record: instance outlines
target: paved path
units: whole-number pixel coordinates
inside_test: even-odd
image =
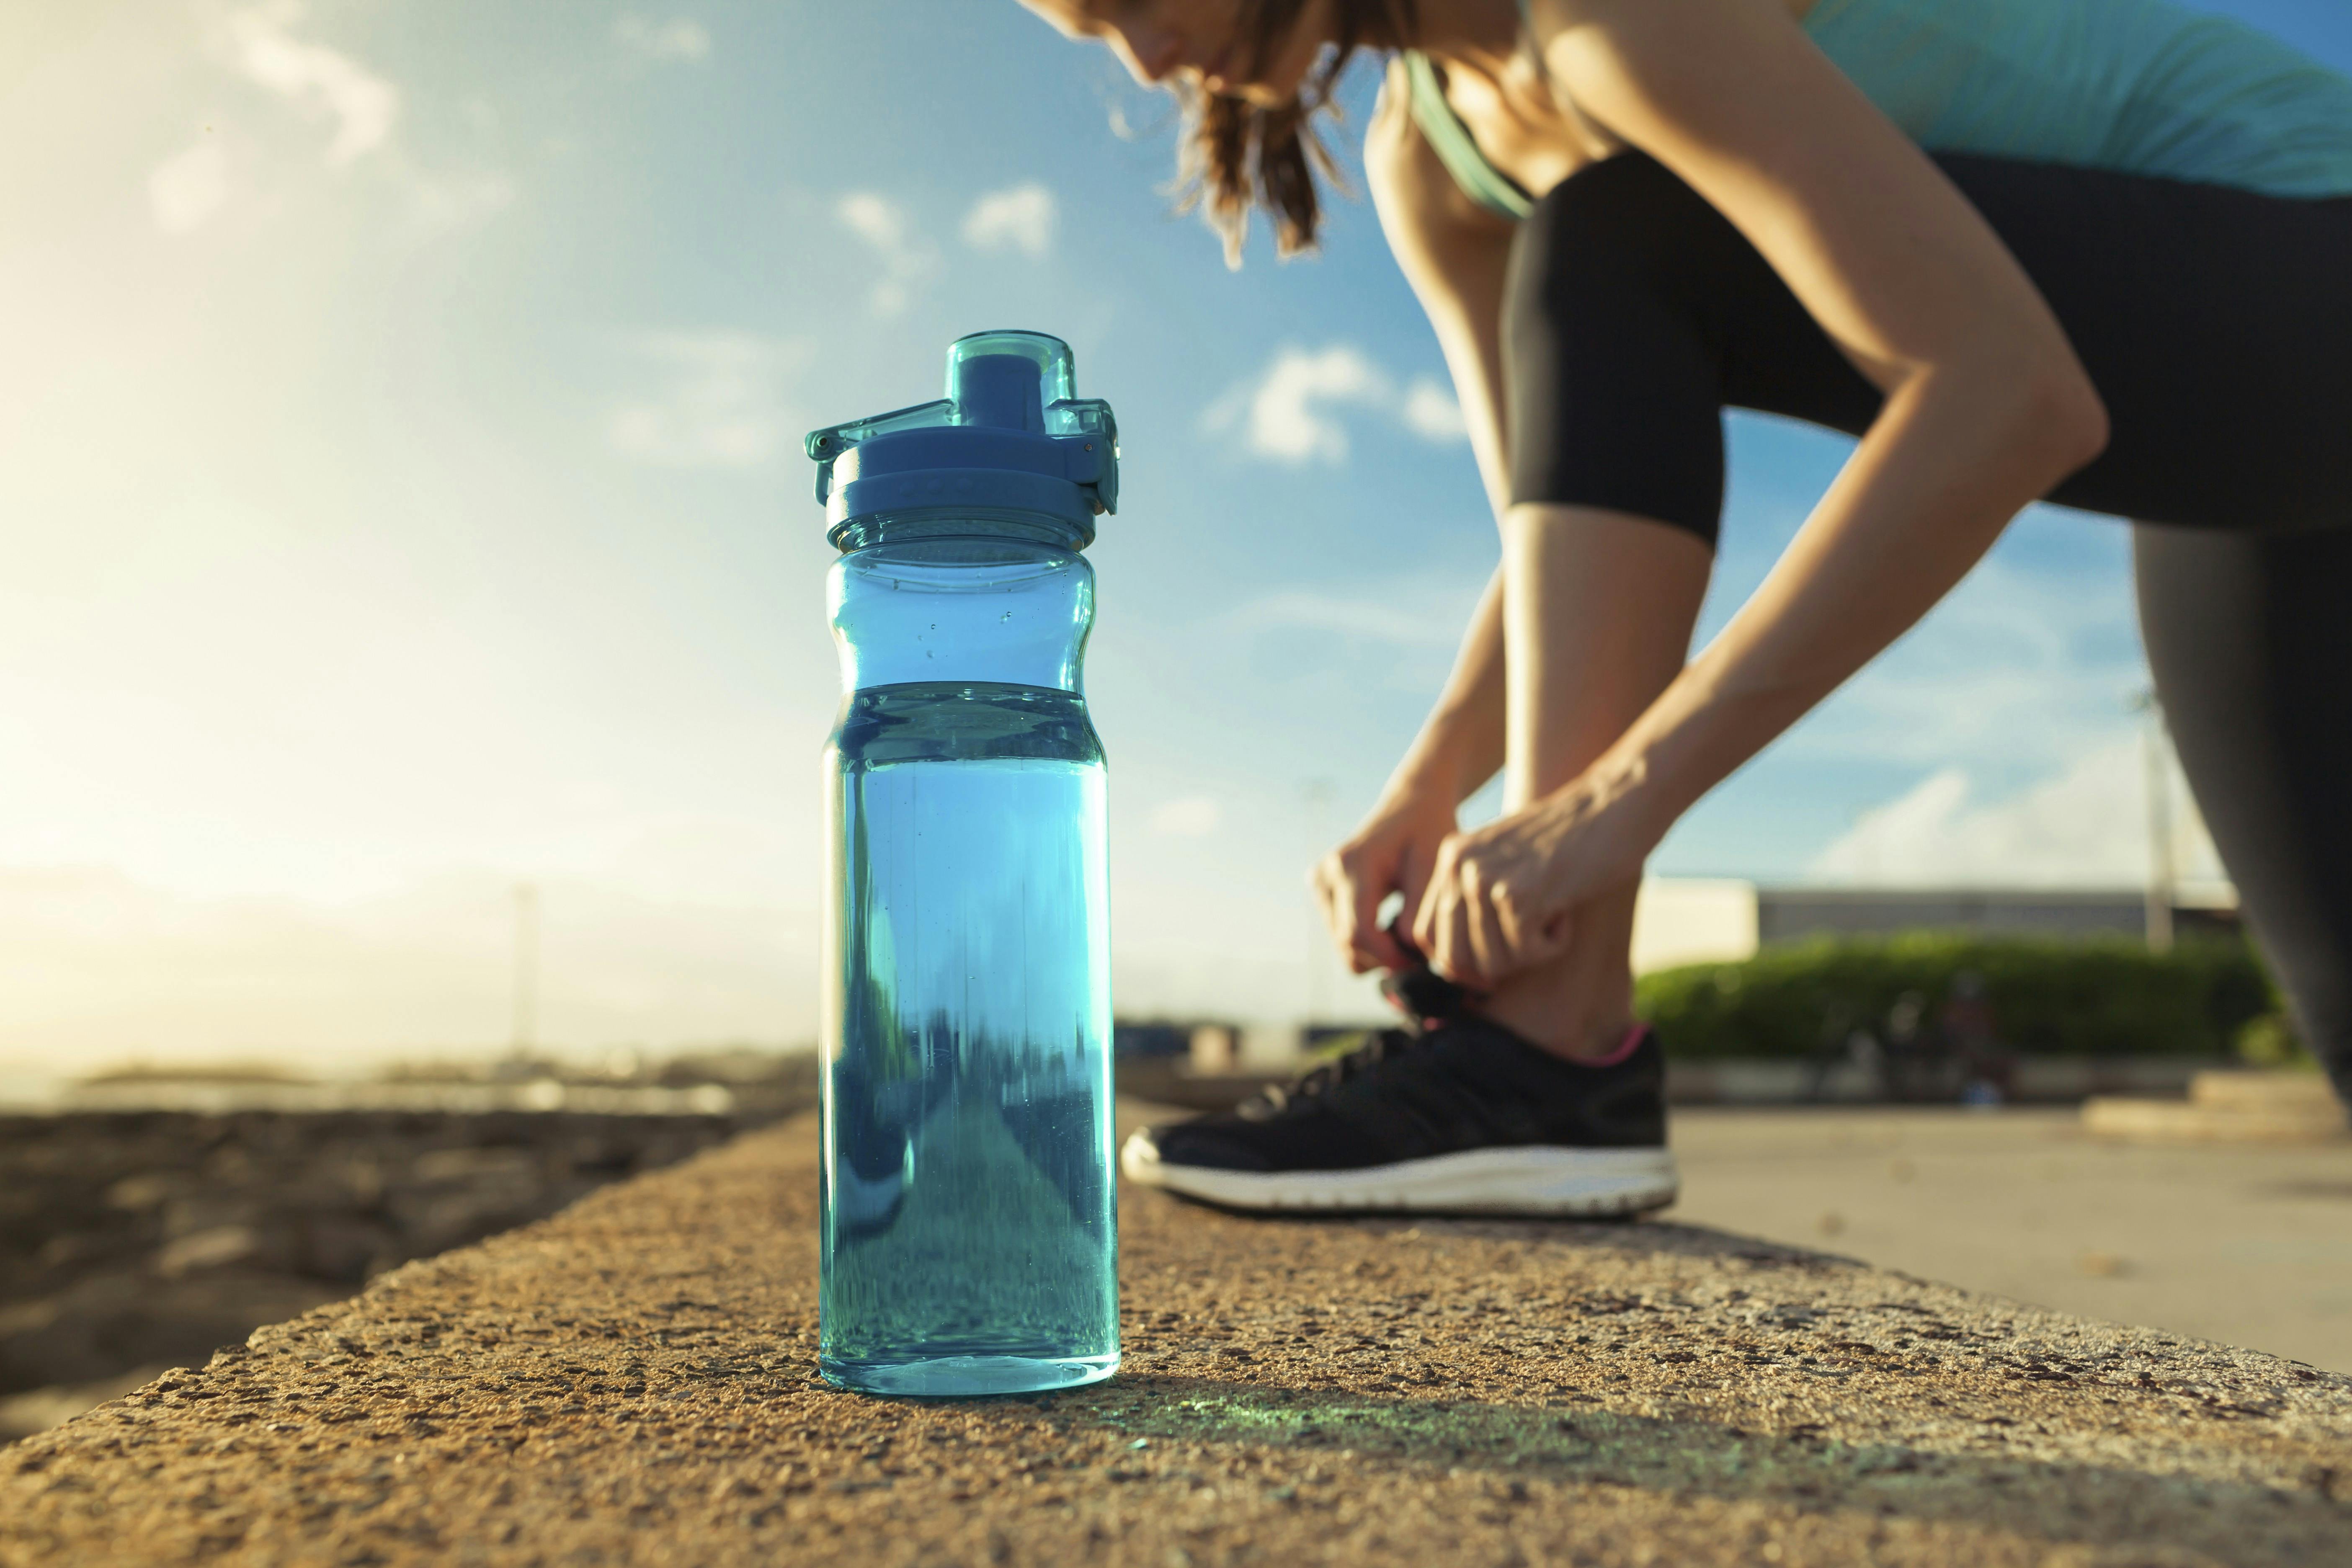
[[[591,1196],[557,1218],[387,1276],[370,1289],[0,1455],[0,1563],[1125,1563],[1157,1568],[1222,1563],[2032,1564],[2060,1568],[2352,1563],[2352,1381],[2258,1354],[2025,1310],[1835,1259],[1678,1225],[1249,1221],[1131,1193],[1123,1210],[1129,1361],[1112,1384],[1046,1398],[919,1404],[845,1395],[814,1380],[814,1144],[802,1121]]]
[[[1848,1254],[1889,1268],[2096,1319],[2151,1325],[2272,1352],[2336,1372],[2352,1373],[2352,1144],[2124,1145],[2087,1138],[2074,1110],[1726,1110],[1678,1109],[1672,1130],[1685,1184],[1673,1218]]]

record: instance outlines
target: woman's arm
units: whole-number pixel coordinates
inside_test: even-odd
[[[1537,0],[1533,26],[1555,84],[1584,113],[1674,169],[1754,242],[1828,334],[1887,396],[1881,416],[1767,581],[1723,633],[1587,772],[1528,811],[1447,843],[1415,924],[1418,938],[1444,973],[1477,984],[1554,958],[1567,945],[1566,910],[1632,874],[1680,814],[1913,625],[1979,561],[2017,511],[2097,454],[2105,441],[2105,409],[2045,302],[1987,225],[1913,144],[1816,50],[1775,0]]]
[[[1502,528],[1505,563],[1482,597],[1443,696],[1365,824],[1318,868],[1315,880],[1339,942],[1360,969],[1396,964],[1405,956],[1375,923],[1381,900],[1396,890],[1415,909],[1462,800],[1506,765],[1513,806],[1574,776],[1621,734],[1681,667],[1711,559],[1703,543],[1642,519],[1580,509],[1509,504],[1500,348],[1507,263],[1517,227],[1469,203],[1412,121],[1401,80],[1393,76],[1367,142],[1370,181],[1391,247],[1440,336]]]
[[[1367,132],[1365,155],[1368,184],[1387,242],[1436,334],[1463,411],[1471,445],[1494,511],[1499,517],[1509,503],[1508,461],[1505,443],[1501,318],[1508,261],[1517,225],[1481,207],[1465,195],[1423,138],[1413,118],[1402,63],[1392,61]]]
[[[1412,910],[1420,900],[1440,843],[1456,826],[1455,809],[1500,769],[1505,760],[1506,697],[1502,580],[1499,571],[1479,600],[1450,677],[1435,705],[1363,824],[1315,868],[1310,879],[1339,946],[1358,972],[1404,965],[1407,958],[1378,923],[1378,911],[1390,892],[1401,892]],[[1393,63],[1369,126],[1365,152],[1368,184],[1393,254],[1440,339],[1483,481],[1498,517],[1509,501],[1504,433],[1499,322],[1513,226],[1469,202],[1431,151],[1412,120],[1402,67]]]
[[[1422,135],[1412,117],[1402,65],[1392,63],[1366,138],[1367,182],[1391,250],[1431,323],[1450,372],[1480,475],[1497,519],[1509,504],[1508,460],[1506,447],[1500,330],[1506,277],[1515,226],[1479,207],[1464,195]],[[1473,793],[1503,765],[1505,735],[1501,594],[1497,580],[1481,598],[1444,692],[1398,773],[1405,778],[1433,777],[1454,792],[1454,805]]]

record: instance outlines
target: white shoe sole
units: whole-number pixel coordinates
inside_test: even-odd
[[[1139,1133],[1129,1137],[1121,1152],[1121,1169],[1130,1181],[1232,1207],[1250,1209],[1609,1216],[1643,1213],[1668,1205],[1678,1196],[1678,1173],[1671,1152],[1664,1148],[1597,1149],[1544,1146],[1475,1150],[1355,1170],[1255,1173],[1162,1162],[1151,1142]]]

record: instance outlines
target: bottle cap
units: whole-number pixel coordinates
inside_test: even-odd
[[[1118,510],[1118,427],[1108,402],[1074,397],[1074,355],[1066,342],[1045,333],[998,330],[961,338],[948,350],[946,395],[940,400],[814,431],[805,439],[806,452],[818,465],[815,496],[827,510],[828,537],[840,545],[844,531],[856,524],[929,516],[944,520],[1011,516],[1051,521],[1076,532],[1079,548],[1094,540],[1096,516]]]

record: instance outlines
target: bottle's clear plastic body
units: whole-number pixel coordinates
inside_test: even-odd
[[[1104,758],[1082,697],[1081,659],[1093,613],[1093,574],[1075,534],[1033,518],[932,515],[916,521],[852,524],[828,588],[846,694],[826,756],[831,847],[826,921],[820,1371],[835,1384],[897,1394],[975,1394],[1065,1387],[1109,1376],[1118,1362]]]

